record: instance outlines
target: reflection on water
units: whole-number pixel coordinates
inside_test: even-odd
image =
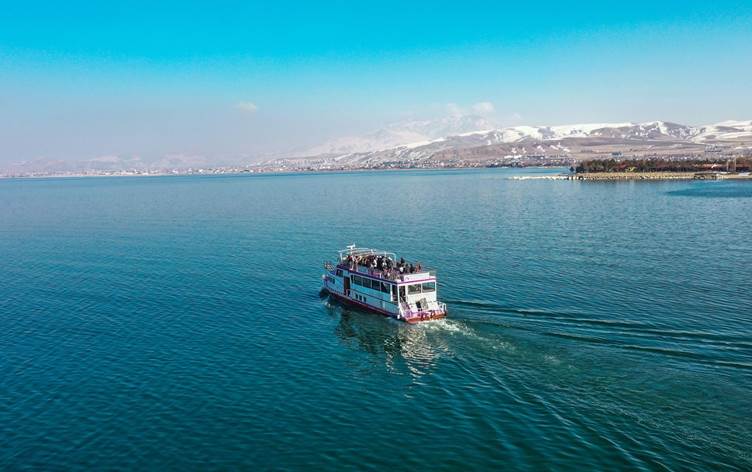
[[[432,325],[441,321],[411,325],[328,301],[326,306],[331,316],[339,318],[334,332],[347,346],[366,352],[374,356],[383,358],[386,368],[391,372],[397,373],[406,370],[414,376],[421,376],[431,372],[436,366],[439,359],[451,354],[449,346],[439,330],[433,329]]]

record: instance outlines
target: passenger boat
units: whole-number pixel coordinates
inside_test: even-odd
[[[322,276],[323,282],[322,291],[339,300],[409,323],[438,319],[446,317],[446,305],[437,300],[437,280],[435,271],[425,269],[419,264],[408,263],[403,259],[397,259],[396,254],[390,252],[367,248],[359,248],[351,244],[344,250],[338,251],[337,263],[327,262],[323,265],[326,271]]]

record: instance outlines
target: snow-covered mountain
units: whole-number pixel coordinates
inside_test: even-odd
[[[643,123],[605,123],[550,126],[517,126],[491,130],[466,133],[462,135],[445,137],[448,140],[473,136],[483,142],[490,144],[519,142],[525,140],[546,141],[570,138],[604,138],[628,140],[665,140],[669,139],[682,140],[690,139],[698,133],[697,129],[689,126],[660,121]]]
[[[740,141],[749,140],[752,135],[752,120],[746,121],[736,121],[731,120],[709,125],[696,128],[696,132],[693,136],[693,140],[697,142],[716,141]]]
[[[720,141],[752,141],[752,121],[726,121],[716,124],[697,127],[663,121],[656,121],[641,123],[599,123],[551,126],[517,126],[489,129],[493,124],[481,117],[452,117],[438,122],[418,121],[395,124],[373,133],[360,137],[350,137],[332,141],[301,154],[307,156],[360,154],[396,150],[416,150],[428,147],[436,149],[461,148],[502,144],[557,141],[579,138],[597,140],[636,142],[665,142],[710,143]]]
[[[453,115],[437,120],[417,120],[407,121],[391,124],[382,129],[360,136],[349,136],[331,140],[296,154],[309,156],[324,155],[338,155],[379,151],[405,145],[426,144],[437,139],[460,134],[494,129],[495,125],[486,118],[475,115]]]
[[[332,165],[369,166],[393,162],[445,162],[461,160],[483,160],[514,159],[518,157],[543,156],[557,158],[578,158],[609,157],[614,153],[633,157],[663,155],[671,156],[702,155],[710,144],[715,148],[752,149],[752,121],[729,121],[698,127],[663,121],[654,121],[642,123],[600,123],[548,126],[517,126],[488,129],[491,123],[480,117],[454,117],[440,122],[412,122],[397,124],[363,137],[331,142],[300,157],[299,165],[328,163]]]

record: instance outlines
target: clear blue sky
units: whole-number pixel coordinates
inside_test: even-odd
[[[28,159],[87,159],[104,155],[135,155],[154,158],[167,154],[197,154],[217,158],[255,155],[311,145],[327,138],[367,131],[392,121],[415,117],[439,117],[450,102],[469,109],[474,102],[493,102],[495,119],[502,124],[557,124],[581,122],[670,120],[694,125],[729,119],[752,119],[752,1],[730,1],[532,2],[267,2],[74,2],[0,2],[0,163]]]

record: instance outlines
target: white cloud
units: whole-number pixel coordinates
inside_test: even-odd
[[[487,115],[492,114],[496,111],[492,102],[486,101],[476,103],[471,107],[473,112],[482,115]]]
[[[248,113],[254,113],[258,110],[258,106],[254,103],[249,101],[242,101],[235,104],[235,108]]]

